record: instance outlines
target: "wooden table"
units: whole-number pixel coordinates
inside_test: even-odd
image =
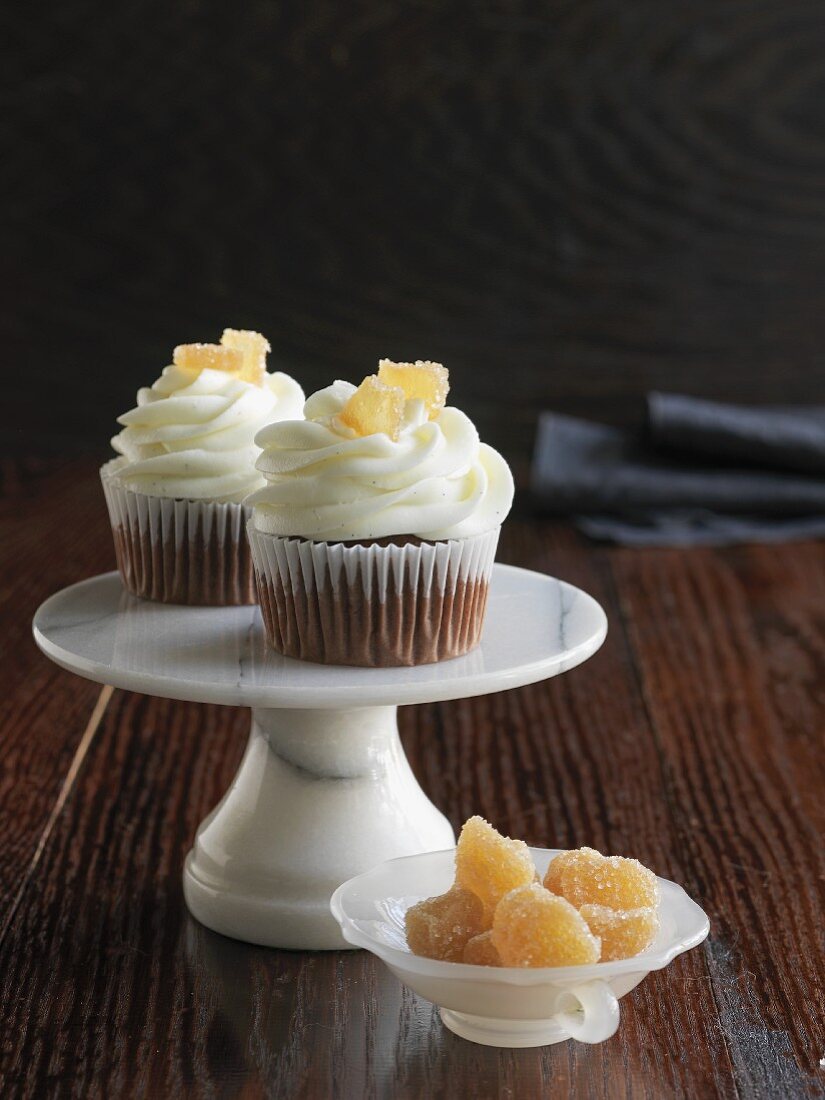
[[[443,1097],[806,1097],[822,1095],[825,1082],[824,906],[825,547],[813,543],[683,551],[596,548],[565,527],[519,517],[508,522],[499,559],[554,573],[592,592],[611,621],[608,641],[595,659],[564,677],[497,696],[403,709],[401,725],[407,755],[423,787],[457,826],[473,812],[537,846],[592,845],[608,852],[632,853],[684,886],[708,911],[712,927],[708,943],[648,979],[623,1002],[622,1025],[614,1039],[592,1048],[570,1043],[538,1050],[498,1051],[464,1042],[444,1030],[433,1007],[403,989],[366,953],[289,953],[246,946],[210,933],[192,920],[183,905],[180,870],[197,824],[224,791],[239,761],[247,730],[246,715],[232,709],[147,698],[97,686],[61,671],[37,652],[30,636],[30,617],[40,601],[60,586],[113,567],[113,553],[94,464],[5,463],[0,500],[0,677],[0,1094],[4,1097]]]

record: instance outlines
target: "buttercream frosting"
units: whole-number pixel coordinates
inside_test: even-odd
[[[331,542],[411,535],[428,540],[463,539],[498,527],[509,511],[513,498],[513,479],[507,463],[494,449],[480,442],[475,426],[464,413],[448,405],[431,421],[422,400],[406,400],[404,422],[397,442],[382,433],[360,436],[340,421],[340,413],[356,388],[347,382],[340,381],[311,395],[304,406],[304,419],[269,424],[258,433],[255,442],[262,450],[256,466],[268,483],[246,501],[254,507],[254,526],[263,533]]]
[[[138,390],[136,407],[117,419],[124,428],[110,442],[121,458],[111,464],[110,470],[129,487],[146,494],[170,498],[240,502],[265,481],[254,465],[261,449],[253,442],[260,428],[273,420],[300,418],[304,397],[303,389],[283,371],[267,374],[262,385],[251,384],[225,371],[206,368],[197,373],[171,364],[151,386]]]

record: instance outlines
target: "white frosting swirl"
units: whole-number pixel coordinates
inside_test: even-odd
[[[430,540],[467,538],[499,526],[509,511],[513,498],[513,480],[508,465],[494,449],[480,443],[476,428],[461,411],[447,406],[431,421],[421,400],[408,400],[398,442],[381,433],[361,437],[341,422],[338,415],[356,387],[341,380],[309,397],[304,407],[305,420],[270,424],[258,433],[255,441],[263,450],[256,465],[269,483],[246,501],[254,506],[255,528],[267,533],[331,542],[411,535]]]
[[[117,419],[124,429],[111,440],[113,448],[123,457],[112,464],[113,473],[128,486],[146,494],[168,498],[241,502],[249,493],[265,483],[254,467],[260,451],[253,441],[260,428],[273,420],[300,417],[305,395],[297,382],[283,372],[268,373],[260,387],[220,370],[204,369],[199,374],[170,364],[152,386],[139,389],[136,407]]]

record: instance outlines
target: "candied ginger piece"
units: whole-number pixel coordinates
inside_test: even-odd
[[[379,363],[378,378],[387,385],[401,387],[407,399],[422,399],[425,403],[429,419],[435,418],[444,407],[449,389],[449,371],[442,365],[431,361],[397,362],[383,358]]]
[[[385,433],[392,441],[398,441],[404,415],[405,399],[404,392],[400,387],[387,385],[374,374],[365,378],[339,414],[341,421],[361,436],[365,436],[377,433]]]
[[[572,850],[559,853],[550,863],[544,876],[543,885],[554,894],[562,895],[561,881],[561,877],[564,870],[578,855],[578,850]]]
[[[658,900],[658,885],[655,874],[635,859],[616,856],[605,857],[595,850],[585,847],[575,851],[564,853],[551,862],[544,880],[545,887],[565,898],[578,908],[585,904],[606,906],[615,909],[637,909],[657,906]],[[559,860],[563,860],[560,871],[555,866]]]
[[[458,841],[456,853],[456,883],[474,892],[481,900],[484,906],[485,928],[490,927],[497,904],[505,894],[517,887],[533,882],[536,870],[525,842],[504,837],[480,816],[473,816],[464,824]]]
[[[257,385],[262,385],[266,375],[266,364],[267,354],[272,350],[269,342],[262,334],[249,330],[236,330],[227,328],[223,332],[221,339],[221,346],[237,350],[241,352],[243,363],[240,374],[242,380]]]
[[[421,901],[408,910],[405,917],[407,941],[412,952],[417,955],[447,961],[462,961],[465,944],[482,931],[482,906],[478,898],[470,891],[454,885],[447,893]]]
[[[532,883],[510,891],[499,903],[495,911],[491,939],[498,952],[503,966],[530,967],[551,967],[592,964],[598,961],[601,947],[599,938],[592,933],[586,921],[568,901],[551,893],[542,886]]]
[[[240,374],[243,367],[243,353],[238,349],[216,344],[195,343],[176,346],[173,353],[173,362],[176,366],[198,373],[204,369],[220,370],[232,374]]]
[[[486,931],[474,937],[468,941],[464,948],[462,962],[470,964],[492,966],[501,966],[501,960],[497,950],[492,942],[492,931]]]
[[[650,946],[658,930],[659,922],[656,907],[646,907],[630,910],[618,910],[595,904],[584,904],[579,911],[593,933],[600,938],[602,943],[601,960],[606,961],[627,958],[638,954]]]

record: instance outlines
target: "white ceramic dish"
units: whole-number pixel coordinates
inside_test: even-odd
[[[573,1038],[586,1043],[600,1043],[615,1033],[619,1022],[619,999],[635,987],[650,971],[663,968],[676,957],[702,942],[710,931],[707,915],[677,884],[660,878],[660,930],[650,949],[633,958],[584,966],[527,969],[485,967],[427,959],[412,955],[406,943],[403,919],[408,908],[421,899],[443,893],[451,886],[454,876],[454,849],[393,859],[344,883],[333,894],[330,906],[347,942],[375,953],[404,984],[439,1007],[443,1023],[456,1034],[481,1044],[503,1047],[540,1046]],[[558,850],[534,849],[530,850],[541,877]]]

